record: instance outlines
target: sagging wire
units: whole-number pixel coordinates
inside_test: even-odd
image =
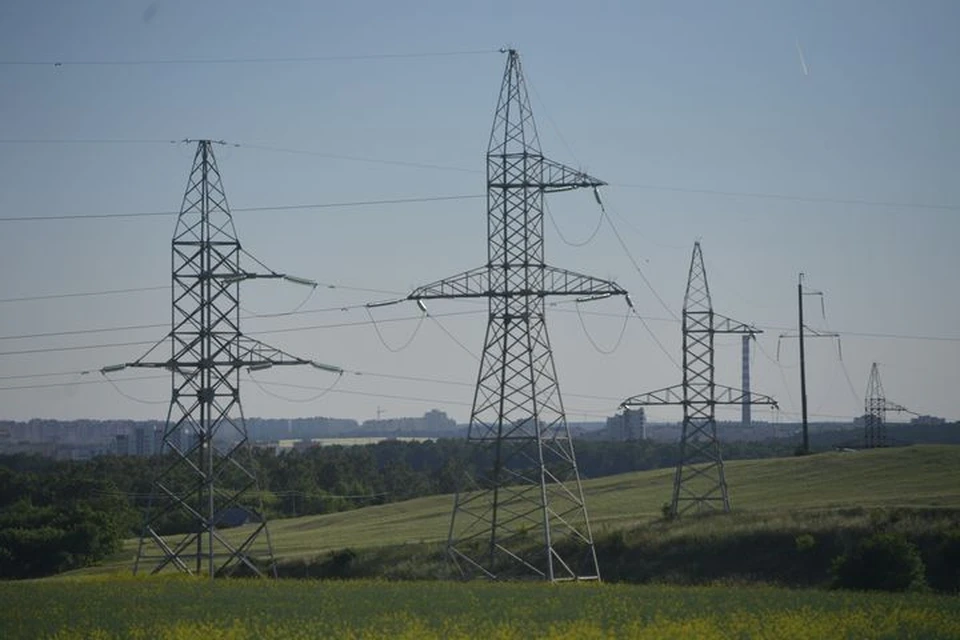
[[[607,222],[614,234],[620,246],[639,275],[645,284],[660,304],[674,320],[680,321],[679,316],[668,306],[653,286],[632,254],[623,238],[606,209],[600,197],[598,189],[594,188],[594,194],[601,211],[602,217]]]
[[[304,297],[300,303],[290,310],[281,312],[259,313],[251,310],[241,305],[240,308],[251,318],[283,317],[296,314],[311,300],[317,290],[316,286],[310,288],[309,293]]]
[[[127,399],[141,404],[150,405],[168,404],[170,401],[166,399],[162,400],[147,400],[133,396],[123,391],[112,379],[107,373],[101,370],[101,374],[105,380],[109,383],[118,394]],[[164,376],[150,376],[150,377],[140,379],[158,379]]]
[[[428,315],[422,304],[418,301],[422,312],[415,328],[407,340],[399,347],[391,347],[386,341],[371,311],[371,307],[376,306],[382,306],[378,303],[371,303],[363,306],[366,313],[369,318],[377,336],[383,346],[391,353],[397,353],[407,348],[414,340]]]
[[[538,112],[543,113],[547,119],[561,143],[573,159],[578,164],[580,164],[576,154],[563,135],[551,115],[549,110],[539,94],[535,86],[530,79],[529,71],[525,71],[524,76],[524,82],[529,87],[538,103]]]
[[[425,315],[431,319],[458,347],[478,362],[480,362],[480,358],[470,349],[465,345],[434,316],[425,311]]]
[[[647,332],[658,347],[668,359],[677,369],[682,371],[682,368],[680,364],[662,343],[647,323],[645,318],[638,313],[635,308],[631,305],[630,309],[632,310],[634,315],[638,318]]]
[[[575,300],[575,306],[580,325],[588,341],[598,353],[605,355],[610,355],[618,350],[624,337],[630,314],[630,306],[627,307],[623,317],[623,322],[618,336],[612,348],[608,349],[601,348],[588,331],[581,310],[581,304],[582,300]]]
[[[263,385],[276,384],[267,382],[262,383],[254,376],[253,371],[248,369],[248,374],[250,379],[261,391],[267,395],[283,401],[294,403],[308,403],[316,401],[334,390],[342,380],[344,372],[340,372],[335,379],[329,386],[322,389],[317,394],[307,398],[292,398],[277,394],[266,389]],[[280,385],[284,387],[289,385]]]
[[[823,410],[829,400],[832,398],[835,387],[835,380],[838,374],[837,369],[839,367],[833,366],[824,378],[827,383],[825,389],[827,390],[825,393],[819,394],[820,399],[817,405],[813,408],[812,413],[818,413]]]
[[[590,243],[595,239],[601,228],[603,223],[603,215],[602,208],[595,227],[586,240],[579,242],[575,242],[568,240],[561,230],[548,206],[546,197],[543,201],[547,216],[562,242],[567,245],[573,247],[583,247]]]
[[[853,399],[853,405],[855,409],[860,406],[861,401],[857,394],[844,361],[842,353],[842,343],[841,334],[834,332],[823,332],[828,337],[832,337],[836,338],[838,360],[849,390]],[[820,297],[822,318],[826,326],[826,321],[824,295],[822,292],[813,292]]]
[[[842,357],[838,359],[842,370],[854,403],[854,407],[859,407],[861,400],[857,393],[844,361]],[[839,345],[839,338],[838,343]]]
[[[794,409],[796,406],[793,400],[792,394],[790,392],[790,387],[785,374],[784,367],[779,360],[779,352],[780,340],[778,337],[777,348],[777,359],[774,361],[762,346],[761,342],[757,339],[755,343],[758,349],[765,358],[776,366],[781,378],[791,409]]]

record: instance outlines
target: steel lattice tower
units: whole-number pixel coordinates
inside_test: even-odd
[[[304,284],[316,283],[274,272],[259,274],[241,269],[242,250],[227,203],[210,140],[201,140],[198,144],[172,243],[172,318],[170,359],[163,361],[146,362],[149,352],[135,362],[103,368],[106,373],[128,367],[161,368],[171,371],[172,391],[161,448],[170,461],[155,481],[150,502],[146,510],[133,573],[148,568],[153,574],[168,568],[192,574],[214,576],[234,574],[275,575],[272,548],[260,500],[259,486],[252,464],[240,396],[239,376],[241,368],[262,369],[277,365],[310,364],[333,372],[339,369],[293,356],[242,335],[240,327],[240,281],[252,278],[283,278]],[[259,522],[229,529],[225,519],[240,509],[260,515]],[[170,531],[187,532],[175,535],[165,535]]]
[[[680,444],[680,457],[675,473],[670,512],[673,517],[694,508],[699,511],[708,509],[728,512],[730,507],[714,407],[721,405],[766,404],[776,406],[776,402],[768,396],[714,384],[714,338],[716,334],[737,334],[756,335],[761,330],[717,314],[713,310],[700,244],[695,242],[692,254],[682,315],[683,363],[683,380],[681,384],[629,398],[620,405],[625,409],[653,405],[681,405],[684,411]]]
[[[872,365],[865,398],[864,409],[865,413],[864,420],[864,448],[868,449],[888,446],[886,427],[886,411],[911,412],[901,405],[887,401],[880,377],[878,365],[875,361]]]
[[[463,480],[456,497],[449,531],[448,554],[465,577],[479,575],[491,578],[530,577],[548,580],[599,579],[599,571],[573,447],[563,407],[545,320],[545,297],[558,295],[593,296],[626,295],[626,290],[611,282],[546,265],[544,255],[544,197],[547,193],[602,186],[605,182],[543,157],[517,52],[509,49],[487,155],[488,259],[485,266],[415,289],[408,299],[487,298],[489,317],[470,420],[468,442],[489,449],[493,466]]]

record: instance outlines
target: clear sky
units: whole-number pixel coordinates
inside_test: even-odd
[[[484,155],[506,56],[496,50],[510,45],[521,52],[544,153],[610,182],[603,192],[611,224],[603,220],[589,191],[550,195],[546,250],[549,263],[620,282],[648,324],[625,316],[621,300],[551,306],[547,317],[569,420],[602,420],[627,396],[680,382],[680,311],[692,243],[701,240],[716,312],[765,328],[753,356],[753,389],[781,400],[781,421],[795,420],[799,409],[797,341],[777,337],[796,330],[797,273],[825,295],[825,319],[816,298],[807,298],[808,325],[842,333],[842,362],[833,339],[807,343],[809,404],[813,418],[850,419],[861,412],[870,364],[879,361],[888,398],[919,412],[960,420],[960,333],[956,275],[960,269],[960,73],[960,4],[952,1],[656,2],[438,2],[60,1],[7,0],[0,5],[0,326],[0,418],[163,418],[170,379],[134,370],[112,374],[116,389],[95,371],[104,365],[133,360],[168,331],[172,215],[39,221],[8,218],[174,211],[179,207],[194,148],[182,138],[226,140],[215,149],[243,247],[272,267],[323,282],[308,300],[296,285],[262,282],[244,284],[245,331],[285,350],[341,366],[348,372],[328,394],[312,399],[336,377],[316,370],[271,370],[242,376],[247,416],[397,417],[438,408],[466,421],[485,323],[483,304],[436,301],[418,332],[414,304],[372,309],[375,327],[361,305],[482,264],[486,257],[484,201],[477,198],[289,209],[266,208],[484,194]],[[717,382],[740,386],[740,338],[717,338]],[[130,289],[126,294],[23,299]],[[675,420],[680,413],[660,408],[650,417]]]

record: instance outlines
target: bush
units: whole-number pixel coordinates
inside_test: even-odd
[[[813,549],[816,545],[816,541],[813,535],[807,533],[796,536],[795,541],[795,545],[798,552],[805,552]]]
[[[928,557],[929,563],[928,572],[930,585],[937,590],[955,593],[960,592],[960,531],[955,531],[945,536],[937,546],[932,558]]]
[[[924,565],[917,547],[900,535],[891,533],[878,533],[859,542],[851,551],[836,558],[832,564],[833,584],[836,588],[863,590],[903,591],[924,589],[926,585],[924,578]]]

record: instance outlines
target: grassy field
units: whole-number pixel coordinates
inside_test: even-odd
[[[319,638],[483,639],[558,638],[582,640],[608,638],[789,639],[876,638],[960,638],[960,598],[925,594],[893,595],[794,590],[756,587],[684,587],[586,584],[396,583],[369,581],[326,582],[177,579],[85,578],[71,580],[0,583],[0,637],[7,639],[164,639],[231,640]]]
[[[960,446],[916,446],[907,448],[875,450],[852,453],[828,453],[805,457],[728,462],[726,468],[732,507],[738,511],[775,511],[851,507],[939,507],[960,508]],[[348,546],[354,548],[445,540],[452,503],[451,496],[438,496],[335,514],[274,521],[270,526],[277,554],[284,559]],[[663,503],[669,501],[673,479],[672,468],[587,480],[584,486],[589,512],[596,531],[624,528],[661,518]]]
[[[133,545],[105,566],[52,579],[0,584],[0,638],[244,640],[258,638],[482,638],[486,640],[532,638],[739,638],[743,639],[872,638],[960,638],[960,597],[927,593],[890,594],[780,588],[763,584],[824,585],[830,561],[853,539],[880,529],[902,533],[922,547],[960,529],[960,447],[920,446],[907,448],[728,463],[728,477],[734,514],[663,521],[660,506],[669,498],[672,469],[588,480],[585,484],[606,584],[539,584],[432,581],[203,580],[177,576],[131,578],[128,573]],[[330,575],[315,571],[335,550],[354,549],[349,575],[435,578],[443,575],[442,547],[451,507],[451,496],[441,496],[335,514],[271,522],[275,550],[291,576],[302,563],[304,575]],[[809,537],[808,544],[797,545],[798,534]]]
[[[692,520],[696,527],[719,528],[725,531],[756,528],[758,520],[782,524],[799,512],[859,508],[960,509],[960,446],[924,445],[846,453],[831,452],[812,456],[727,462],[726,467],[732,506],[738,516],[705,524]],[[446,537],[453,497],[444,495],[332,514],[271,521],[270,528],[275,554],[280,561],[303,559],[345,548],[359,550],[400,545],[440,543]],[[661,506],[669,500],[673,478],[672,468],[586,480],[584,486],[594,531],[598,538],[611,532],[649,526],[662,516]],[[128,542],[125,550],[100,567],[85,569],[82,573],[118,572],[130,568],[135,542]],[[657,535],[679,535],[685,527],[683,519]]]

